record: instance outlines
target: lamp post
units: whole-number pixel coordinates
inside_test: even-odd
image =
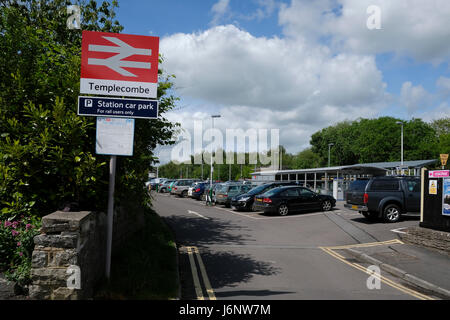
[[[328,146],[328,167],[330,167],[330,152],[331,146],[334,146],[334,143],[329,143]]]
[[[211,159],[210,166],[211,164],[210,177],[210,194],[212,197],[212,189],[213,171],[213,150],[212,141],[211,142]],[[211,115],[211,126],[213,130],[214,128],[214,118],[219,118],[222,116],[220,115]],[[212,199],[209,200],[212,201]],[[212,136],[211,139],[212,140]]]
[[[404,160],[403,162],[404,156],[403,157],[404,150],[403,152],[404,147],[403,145],[404,135],[403,130],[404,122],[400,121],[398,121],[395,123],[401,125],[401,172],[403,176],[403,168]]]

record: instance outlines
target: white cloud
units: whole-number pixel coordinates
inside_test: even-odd
[[[231,0],[220,0],[214,4],[211,9],[211,11],[213,14],[213,18],[211,22],[211,25],[215,26],[216,25],[222,20],[227,13],[229,13],[229,1]]]
[[[301,0],[292,0],[292,4],[282,6],[279,15],[280,22],[283,26],[285,34],[291,37],[307,39],[314,41],[326,39],[332,46],[336,50],[365,54],[375,54],[389,52],[412,57],[418,61],[438,64],[442,62],[447,62],[450,57],[450,29],[448,25],[448,18],[450,14],[450,2],[446,0],[434,0],[430,1],[414,0],[320,0],[313,1]],[[381,11],[381,29],[368,30],[366,23],[369,16],[366,10],[371,4],[379,7]]]
[[[425,121],[430,122],[437,119],[447,118],[450,117],[450,107],[448,103],[447,102],[443,102],[437,107],[431,110],[427,110],[426,112],[422,112],[419,116],[421,118]]]
[[[374,57],[361,55],[348,54],[332,55],[325,46],[312,46],[300,41],[275,38],[256,37],[231,25],[213,28],[197,34],[177,34],[161,39],[161,51],[165,58],[165,69],[177,76],[177,86],[181,87],[180,94],[193,98],[207,100],[218,105],[241,105],[272,109],[287,110],[314,100],[321,103],[349,105],[362,103],[369,104],[379,101],[384,98],[384,85],[381,74],[377,68]],[[321,95],[313,94],[319,90]]]
[[[186,130],[193,132],[194,119],[205,119],[204,126],[208,128],[210,114],[220,112],[222,118],[215,123],[224,133],[226,128],[240,128],[244,130],[251,128],[280,128],[280,143],[287,147],[289,152],[296,152],[308,146],[311,134],[323,128],[344,120],[351,120],[361,117],[369,118],[387,114],[384,109],[392,102],[398,102],[409,116],[420,116],[427,120],[449,115],[448,103],[442,102],[436,107],[437,97],[450,97],[450,78],[440,77],[436,83],[439,95],[430,93],[421,85],[408,81],[404,82],[398,97],[393,97],[386,92],[386,88],[381,71],[377,68],[375,54],[389,52],[412,57],[420,62],[439,63],[450,59],[450,29],[446,26],[450,12],[450,2],[442,0],[427,2],[415,0],[319,0],[315,1],[293,0],[290,5],[280,5],[274,0],[259,0],[260,8],[249,19],[263,19],[279,7],[279,22],[283,29],[284,37],[256,37],[233,25],[213,26],[223,21],[231,14],[229,0],[219,0],[212,8],[213,15],[212,28],[196,33],[189,34],[179,33],[161,38],[160,51],[165,58],[164,69],[177,77],[175,81],[178,94],[191,103],[188,109],[170,113],[169,118],[181,123]],[[378,5],[381,9],[381,30],[368,30],[366,24],[368,16],[366,10],[369,5]]]
[[[325,45],[316,45],[296,39],[288,39],[256,37],[231,25],[215,27],[199,33],[191,34],[176,34],[161,39],[161,52],[165,58],[164,67],[168,72],[176,75],[176,83],[180,96],[193,101],[202,101],[202,106],[198,108],[192,106],[192,110],[200,110],[204,113],[195,115],[186,111],[173,116],[184,127],[192,131],[193,117],[205,117],[219,109],[223,117],[217,121],[217,127],[228,128],[255,128],[280,128],[280,142],[293,152],[308,146],[310,135],[321,128],[344,120],[375,116],[386,106],[389,96],[385,91],[386,86],[373,56],[353,54],[332,54]],[[213,112],[203,106],[208,103]]]
[[[442,76],[437,80],[436,85],[438,89],[438,93],[442,99],[448,99],[446,98],[450,97],[450,78],[444,77]]]
[[[401,90],[400,97],[400,101],[403,106],[405,106],[409,114],[409,115],[413,115],[417,111],[420,109],[424,109],[431,105],[431,100],[433,99],[432,95],[427,92],[421,85],[413,86],[411,82],[407,82],[403,83]]]
[[[274,13],[276,9],[280,7],[280,5],[277,1],[273,0],[258,0],[256,1],[258,5],[258,6],[255,11],[249,14],[245,15],[246,14],[241,14],[239,17],[246,20],[255,20],[260,21],[270,16]]]

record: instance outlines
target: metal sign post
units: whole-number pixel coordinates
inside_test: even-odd
[[[106,255],[106,277],[109,281],[111,274],[111,264],[114,212],[114,194],[116,165],[117,155],[124,156],[133,156],[134,124],[134,118],[153,119],[158,118],[158,101],[154,100],[157,96],[158,81],[159,37],[144,36],[90,31],[84,30],[82,34],[80,85],[80,93],[97,94],[107,96],[116,96],[116,98],[102,97],[80,96],[78,100],[78,116],[97,116],[96,149],[96,154],[110,155],[109,189],[108,193]],[[130,99],[124,97],[136,97],[141,99]]]
[[[109,185],[108,197],[107,220],[107,239],[106,262],[106,268],[105,272],[107,280],[111,279],[110,278],[112,247],[113,220],[114,210],[114,195],[115,183],[116,161],[117,159],[115,155],[112,155],[110,159]]]

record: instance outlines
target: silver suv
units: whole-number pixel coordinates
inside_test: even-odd
[[[189,187],[195,182],[199,181],[195,179],[179,179],[181,180],[177,180],[172,186],[171,193],[171,195],[177,195],[181,197],[185,197],[187,196]]]

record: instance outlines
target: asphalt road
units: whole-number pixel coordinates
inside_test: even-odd
[[[379,288],[369,289],[366,282],[378,284],[366,271],[369,265],[355,260],[333,247],[354,245],[364,243],[377,243],[382,246],[384,241],[398,238],[391,229],[418,224],[417,219],[408,219],[395,225],[391,224],[368,222],[357,213],[339,207],[331,212],[310,212],[290,215],[285,217],[263,215],[256,213],[234,211],[223,207],[208,207],[202,202],[187,198],[174,197],[167,194],[154,194],[153,208],[169,225],[175,234],[179,251],[180,273],[183,299],[284,299],[371,299],[422,299],[419,291],[409,289],[398,279],[383,273]]]

